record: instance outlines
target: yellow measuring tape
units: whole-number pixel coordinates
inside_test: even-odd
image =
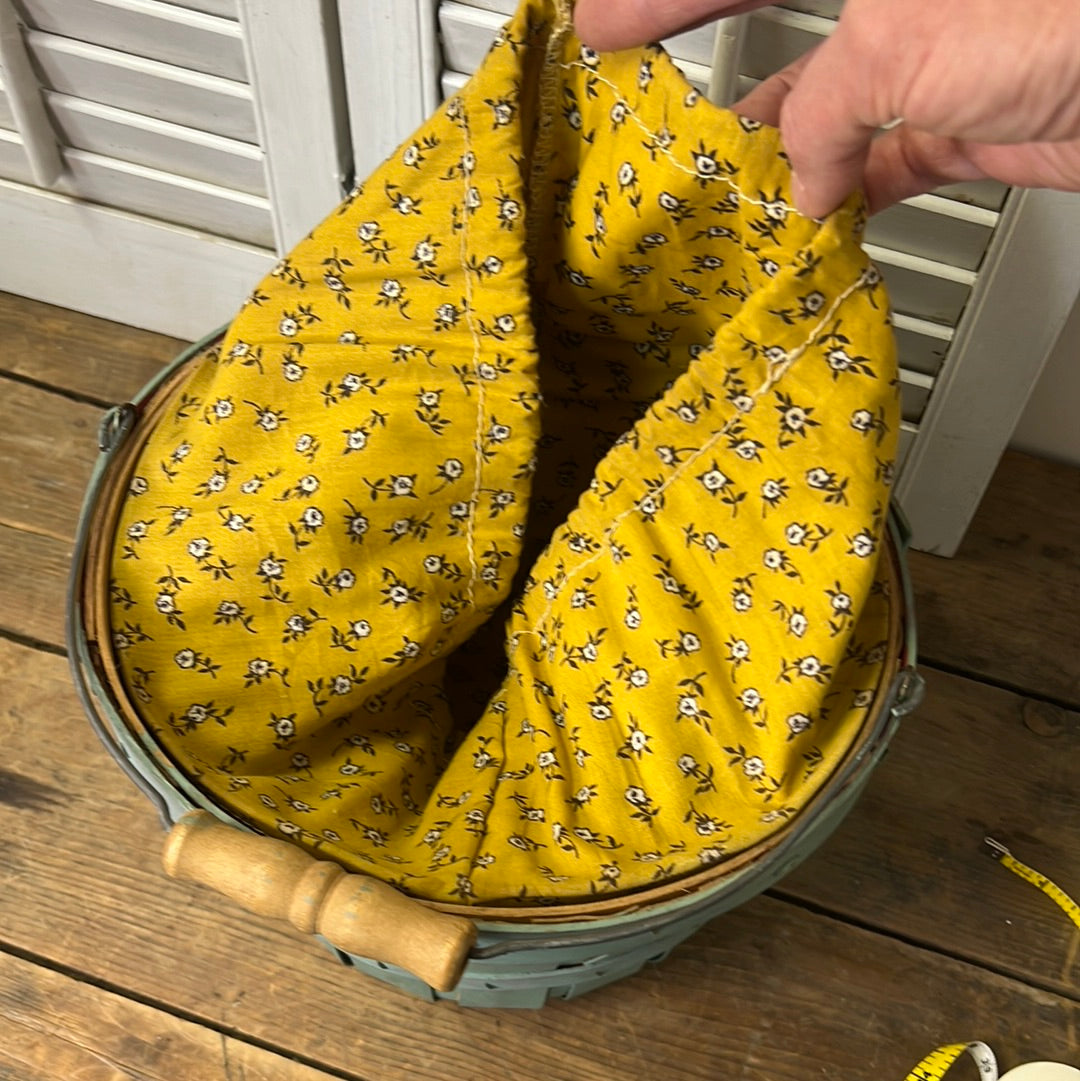
[[[986,1044],[977,1041],[943,1046],[931,1052],[908,1074],[906,1081],[939,1081],[965,1052],[976,1061],[982,1081],[998,1081],[998,1069],[994,1054]],[[1063,910],[1076,927],[1080,929],[1080,905],[1050,879],[1015,858],[1007,848],[992,838],[986,837],[984,841],[993,856],[1000,864],[1040,890]]]
[[[938,1048],[923,1059],[908,1075],[906,1081],[939,1081],[957,1060],[966,1052],[970,1054],[978,1066],[980,1077],[986,1081],[997,1081],[998,1077],[997,1063],[993,1051],[984,1043],[976,1041],[968,1043],[959,1043]]]
[[[1050,879],[1015,858],[1007,848],[992,838],[986,837],[984,841],[993,856],[1005,867],[1040,890],[1063,910],[1076,927],[1080,930],[1080,905],[1075,901]]]

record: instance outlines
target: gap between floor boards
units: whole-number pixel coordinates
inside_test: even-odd
[[[0,952],[23,962],[144,1007],[186,1023],[312,1069],[327,1077],[347,1081],[377,1081],[370,1076],[343,1071],[311,1057],[299,1054],[293,1049],[260,1039],[234,1027],[215,1022],[171,1004],[157,1000],[75,968],[5,942],[0,942]]]

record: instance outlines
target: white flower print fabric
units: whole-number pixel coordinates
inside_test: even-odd
[[[534,904],[618,894],[718,865],[774,838],[820,791],[861,734],[888,659],[889,594],[878,568],[899,418],[892,336],[881,279],[859,247],[864,212],[856,199],[820,224],[795,213],[778,134],[701,101],[658,47],[598,57],[574,39],[564,5],[526,0],[474,78],[258,285],[219,346],[197,363],[138,457],[117,530],[112,562],[111,615],[118,666],[148,734],[209,799],[243,821],[432,900],[465,904]]]

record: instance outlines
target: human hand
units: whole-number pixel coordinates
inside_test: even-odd
[[[1080,5],[1074,0],[1025,0],[1019,5],[993,0],[848,0],[833,34],[814,50],[762,83],[733,108],[746,116],[780,127],[794,173],[792,193],[801,212],[818,218],[836,208],[852,189],[863,187],[872,212],[945,183],[991,178],[1010,184],[1080,191]],[[766,0],[578,0],[575,17],[580,37],[596,49],[616,49],[656,39],[714,18],[750,11]],[[880,135],[878,130],[902,117],[903,121]]]

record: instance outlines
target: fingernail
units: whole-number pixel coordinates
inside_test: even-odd
[[[809,218],[815,218],[820,216],[815,212],[817,208],[813,204],[813,200],[808,198],[805,186],[801,178],[797,173],[793,172],[791,179],[791,187],[793,202],[800,213]]]
[[[794,170],[791,175],[791,186],[792,198],[795,205],[799,212],[805,215],[805,197],[806,199],[805,187],[800,176]]]

